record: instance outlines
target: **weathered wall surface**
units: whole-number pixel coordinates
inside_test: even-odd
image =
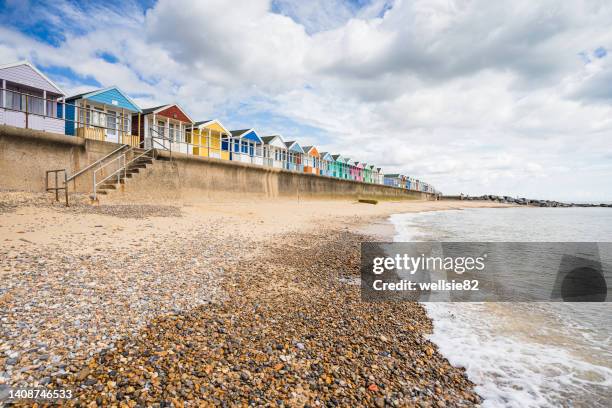
[[[114,144],[51,133],[0,125],[0,188],[30,191],[44,191],[45,185],[45,171],[55,169],[67,169],[69,176],[116,149],[118,145]],[[87,192],[91,190],[91,172],[87,172],[70,186],[78,191]]]
[[[235,196],[253,198],[345,199],[371,198],[380,199],[432,199],[430,195],[391,187],[325,177],[203,157],[173,153],[170,161],[157,160],[144,171],[128,181],[124,188],[112,193],[110,198],[122,200],[154,200],[158,199],[213,200]],[[74,137],[0,126],[0,188],[35,191],[44,191],[44,174],[47,169],[66,168],[71,175],[117,148],[117,144],[82,139]],[[81,192],[91,193],[91,175],[87,174],[70,187]],[[169,151],[161,151],[158,155],[162,158],[170,158]]]

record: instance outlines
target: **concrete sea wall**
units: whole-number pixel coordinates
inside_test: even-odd
[[[361,198],[380,199],[434,199],[433,195],[391,187],[338,179],[204,157],[159,151],[159,157],[172,159],[168,161],[157,160],[145,170],[128,181],[124,188],[112,193],[114,199],[136,200],[173,199],[192,199],[212,200],[229,197],[320,199],[356,199]],[[0,188],[31,191],[45,191],[45,170],[66,168],[69,176],[120,147],[116,144],[6,126],[0,126]],[[92,192],[92,175],[88,172],[69,185],[72,191],[87,193]]]

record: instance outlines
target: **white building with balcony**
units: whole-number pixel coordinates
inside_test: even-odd
[[[66,95],[58,86],[33,65],[25,60],[17,63],[0,65],[0,124],[64,134],[65,125],[63,109],[58,109],[58,102]]]

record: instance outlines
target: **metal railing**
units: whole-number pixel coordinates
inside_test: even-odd
[[[29,118],[34,116],[46,119],[60,120],[66,123],[72,123],[74,127],[73,136],[108,141],[109,137],[116,137],[116,143],[122,144],[120,148],[69,177],[65,178],[67,183],[77,177],[127,146],[136,147],[145,147],[146,134],[141,140],[140,135],[132,135],[131,131],[133,118],[131,113],[102,110],[67,102],[61,98],[50,98],[5,88],[0,88],[0,107],[6,111],[24,113],[23,126],[28,129],[31,124]],[[187,131],[174,130],[174,135],[185,140],[167,137],[154,126],[149,127],[150,132],[151,148],[170,151],[170,160],[174,151],[200,156],[200,152],[208,152],[207,156],[211,158],[211,152],[218,152],[221,158],[223,152],[249,157],[248,162],[259,165],[273,166],[275,160],[265,160],[262,147],[258,145],[254,147],[253,155],[246,153],[238,146],[238,151],[234,151],[236,140],[221,139],[219,148],[211,148],[211,137],[206,137],[207,144],[187,142]],[[435,188],[424,183],[411,182],[407,189],[416,191],[437,192]],[[350,166],[343,164],[341,169],[335,170],[342,179],[358,179],[351,173]],[[290,160],[283,160],[283,168],[298,171],[303,171],[303,164],[294,163],[290,164]],[[74,110],[74,118],[65,117],[68,109]],[[222,145],[224,141],[230,145],[224,149]],[[371,180],[370,183],[385,184],[379,181]],[[64,127],[59,121],[55,126]]]
[[[58,203],[59,199],[59,191],[64,189],[65,199],[65,205],[69,207],[68,195],[67,178],[67,174],[66,169],[55,169],[46,171],[45,178],[45,189],[48,193],[50,191],[55,191],[55,199]],[[54,173],[55,177],[54,176],[55,183],[53,187],[49,187],[49,174]],[[60,182],[59,175],[60,172],[63,172],[64,179],[63,180],[63,187],[60,187],[59,182]]]
[[[97,165],[102,166],[103,162],[117,153],[129,147],[129,146],[125,144],[110,153],[90,164],[76,173],[71,176],[67,179],[67,182],[74,180],[76,178]]]
[[[126,180],[129,167],[146,156],[152,159],[156,157],[156,148],[151,148],[136,156],[128,161],[128,155],[134,153],[134,148],[131,147],[119,156],[94,171],[93,176],[93,199],[97,200],[98,187],[107,182],[116,178],[116,183],[120,184],[122,180]],[[113,167],[109,170],[107,167]],[[104,174],[108,172],[107,176]]]
[[[19,117],[12,120],[23,120],[23,127],[17,123],[7,122],[19,127],[32,128],[30,121],[30,116],[61,121],[73,124],[73,136],[99,140],[107,140],[109,136],[116,136],[118,142],[128,144],[134,147],[141,147],[141,143],[137,135],[131,135],[131,124],[132,118],[130,112],[121,113],[113,111],[109,112],[92,107],[82,106],[67,102],[62,98],[46,97],[9,89],[0,88],[0,108],[10,112],[24,113],[23,119]],[[68,108],[75,113],[73,118],[67,117]],[[60,128],[65,128],[64,124],[59,124]],[[61,130],[66,134],[66,128]]]
[[[112,178],[116,177],[118,185],[121,182],[123,173],[123,179],[125,179],[127,168],[126,164],[127,162],[127,154],[131,152],[133,148],[130,148],[115,158],[93,172],[93,199],[97,200],[97,190],[99,186]],[[116,168],[109,171],[108,167]],[[110,173],[104,177],[105,172],[109,172]]]

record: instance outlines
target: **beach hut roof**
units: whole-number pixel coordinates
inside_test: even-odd
[[[314,146],[310,145],[308,146],[304,146],[302,147],[305,153],[306,154],[310,155],[313,156],[315,151],[317,156],[319,154],[318,149]]]
[[[0,66],[0,70],[7,70],[6,75],[11,71],[19,71],[20,69],[16,67],[25,66],[29,68],[42,78],[51,88],[46,87],[41,84],[44,88],[37,88],[40,89],[44,89],[48,91],[60,94],[63,96],[65,95],[64,91],[30,62],[26,60],[22,61],[1,65]],[[2,74],[0,74],[0,78],[2,78]]]
[[[96,102],[107,103],[106,98],[111,98],[109,105],[111,104],[137,112],[142,113],[142,110],[129,96],[116,86],[109,86],[108,88],[104,88],[89,92],[82,93],[66,98],[66,102],[76,101],[78,99],[89,99]],[[117,96],[117,100],[111,99]],[[120,102],[121,97],[125,101]],[[109,94],[104,97],[103,94]]]
[[[330,161],[334,160],[333,156],[328,152],[321,152],[320,151],[319,156],[322,160]]]
[[[223,131],[225,133],[230,136],[230,132],[219,120],[215,119],[210,120],[196,121],[194,125],[194,126],[201,130],[202,129],[206,127],[209,127],[215,124],[219,126]]]
[[[261,138],[257,134],[254,129],[250,129],[234,130],[230,131],[230,132],[232,136],[240,139],[244,139],[253,141],[257,143],[263,144],[263,142]]]
[[[344,162],[344,157],[340,154],[335,154],[337,155],[332,155],[333,159],[336,161],[340,162]]]
[[[142,113],[145,114],[151,113],[155,112],[161,108],[162,108],[169,105],[162,105],[158,106],[149,108],[142,109]]]
[[[174,107],[180,111],[180,112],[188,122],[192,123],[194,122],[188,114],[177,104],[165,104],[167,105],[162,105],[150,108],[142,109],[142,114],[146,115],[152,113],[156,114],[161,113],[166,110],[171,108]],[[161,114],[163,115],[161,116],[167,116],[165,115]]]
[[[281,135],[272,135],[268,136],[263,136],[262,139],[263,143],[269,145],[281,148],[286,149],[286,146],[283,140]]]
[[[110,87],[99,89],[97,90],[79,94],[66,98],[66,102],[74,101],[80,99],[88,99],[96,101],[103,102],[101,96],[106,93],[118,97],[118,99],[122,98],[125,100],[120,105],[118,100],[111,100],[111,103],[117,102],[117,106],[123,107],[134,111],[142,113],[142,109],[126,94],[120,89],[116,86],[110,86]]]
[[[304,151],[297,141],[288,141],[284,143],[286,144],[288,150],[291,151],[304,154]]]

